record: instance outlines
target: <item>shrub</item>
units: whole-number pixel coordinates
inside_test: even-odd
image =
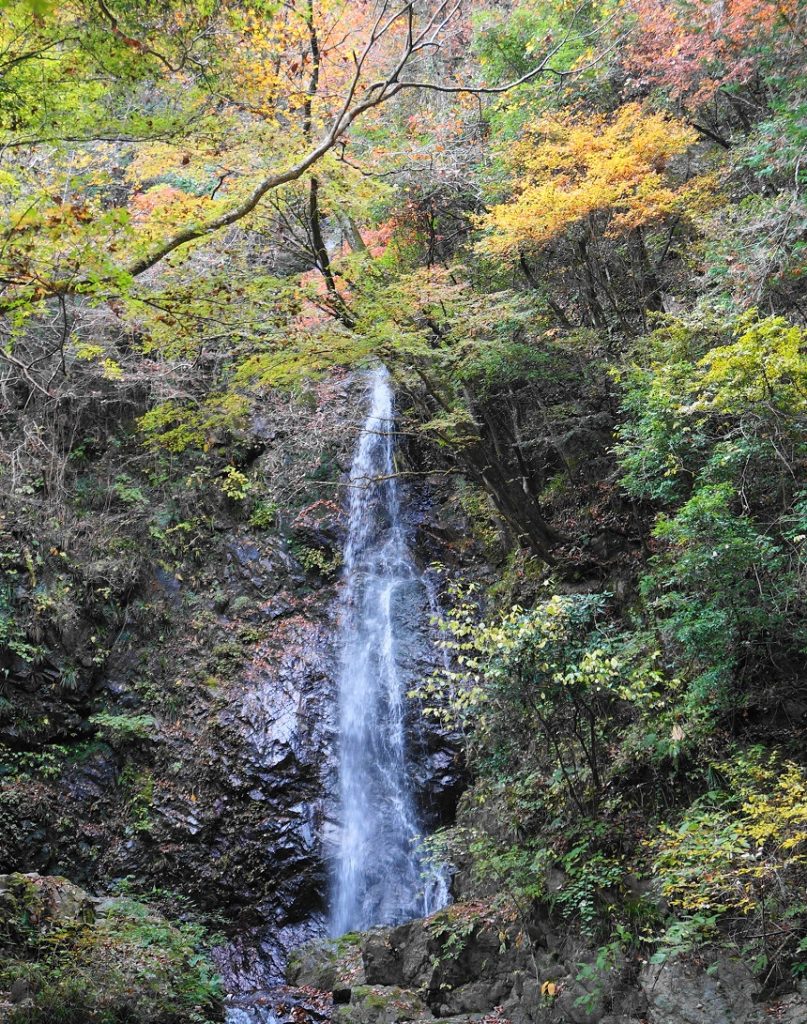
[[[653,533],[658,552],[641,586],[650,620],[655,620],[670,663],[685,669],[691,683],[689,707],[708,707],[719,713],[735,711],[766,678],[785,682],[799,676],[806,639],[803,541],[807,528],[803,496],[796,486],[806,449],[802,422],[807,403],[807,366],[803,354],[805,331],[780,317],[761,318],[754,310],[728,321],[695,315],[691,320],[670,319],[636,350],[645,363],[623,374],[625,417],[616,449],[626,490],[634,496],[662,505]]]
[[[276,524],[279,507],[275,501],[259,501],[255,505],[250,515],[249,520],[250,525],[258,529],[268,530]]]
[[[208,955],[209,938],[200,924],[173,924],[141,902],[128,898],[110,899],[95,917],[89,902],[83,913],[64,915],[59,898],[51,907],[40,898],[37,886],[18,875],[21,882],[14,901],[5,900],[0,907],[0,947],[6,946],[0,970],[0,991],[9,989],[18,979],[26,982],[32,997],[8,1010],[7,1024],[87,1024],[93,1020],[107,1024],[204,1024],[221,1019],[221,985]],[[61,879],[48,879],[60,891]],[[71,890],[86,899],[81,890]]]
[[[147,714],[116,714],[106,711],[101,711],[90,716],[89,720],[91,724],[95,725],[100,733],[106,737],[114,744],[121,744],[129,741],[147,738],[152,732],[155,722],[154,716]]]
[[[769,979],[779,976],[790,962],[798,962],[799,945],[807,918],[807,908],[801,898],[807,882],[807,772],[792,761],[783,761],[759,748],[754,748],[714,767],[725,785],[704,795],[688,808],[677,825],[661,825],[659,836],[651,842],[660,892],[680,919],[669,931],[655,960],[710,937],[724,920],[739,931],[745,954],[754,954],[756,968]]]
[[[233,501],[243,501],[250,491],[252,484],[248,477],[232,465],[228,465],[224,470],[219,482],[219,487],[226,497]]]

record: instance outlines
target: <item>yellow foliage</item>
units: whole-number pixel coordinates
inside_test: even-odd
[[[705,195],[702,178],[684,186],[674,184],[665,172],[671,159],[686,152],[697,136],[686,124],[660,113],[645,113],[637,102],[622,106],[612,117],[566,112],[542,119],[531,134],[517,146],[508,161],[516,175],[515,198],[491,208],[477,223],[487,231],[479,249],[490,255],[513,257],[525,248],[540,248],[575,224],[597,213],[608,214],[607,232],[613,236],[676,213],[686,213],[691,205],[703,206]]]
[[[757,909],[768,885],[776,884],[783,893],[789,884],[801,885],[807,856],[807,776],[801,767],[790,761],[782,763],[752,751],[748,755],[717,766],[729,781],[730,795],[696,802],[676,829],[662,825],[660,838],[654,843],[657,855],[655,868],[661,882],[661,892],[673,907],[688,913],[750,913]]]
[[[81,343],[75,346],[74,353],[76,358],[83,361],[91,361],[96,360],[104,354],[104,350],[102,346],[86,343]]]
[[[759,321],[755,309],[746,314],[736,342],[712,349],[698,364],[701,372],[697,386],[700,395],[696,407],[727,414],[740,412],[747,408],[759,405],[795,416],[807,412],[807,359],[804,354],[807,343],[807,331],[798,326],[789,324],[783,317],[769,317]]]
[[[104,359],[102,364],[104,376],[110,380],[116,381],[122,379],[123,375],[123,370],[119,363],[110,358]]]
[[[75,358],[83,362],[90,362],[99,364],[106,379],[116,381],[123,378],[123,370],[118,362],[106,354],[105,350],[102,346],[81,342],[73,350]]]

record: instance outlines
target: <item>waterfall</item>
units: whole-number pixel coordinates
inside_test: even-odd
[[[408,682],[402,650],[419,625],[417,609],[422,609],[424,582],[414,563],[401,510],[400,490],[395,476],[393,396],[387,371],[383,367],[369,373],[369,410],[356,446],[350,476],[347,537],[345,546],[339,689],[339,827],[333,868],[331,930],[336,934],[382,924],[392,924],[433,911],[446,902],[445,882],[440,871],[430,869],[420,846],[421,831],[410,782],[407,752],[406,691]]]

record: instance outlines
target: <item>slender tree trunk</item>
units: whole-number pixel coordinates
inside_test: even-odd
[[[583,299],[591,325],[596,328],[606,328],[606,319],[597,295],[593,270],[586,240],[582,238],[577,241],[576,247],[580,272],[579,277]]]
[[[660,283],[655,269],[648,256],[641,227],[637,227],[632,233],[632,249],[635,259],[637,283],[639,284],[639,294],[643,317],[645,312],[663,312],[664,308]]]
[[[316,175],[311,175],[309,185],[308,219],[316,267],[323,274],[333,313],[347,328],[352,329],[355,325],[355,320],[338,288],[332,269],[329,252],[323,236],[319,204],[319,181]],[[303,128],[306,138],[311,138],[313,127],[313,101],[318,89],[321,63],[321,52],[314,17],[313,0],[308,0],[306,12],[312,67],[304,109],[304,123]]]
[[[367,252],[367,246],[355,221],[352,217],[341,214],[339,214],[339,220],[343,230],[346,239],[351,248],[355,252]]]
[[[552,565],[555,560],[551,549],[562,540],[562,535],[544,520],[534,499],[523,491],[520,479],[514,480],[509,477],[495,458],[491,458],[491,451],[481,438],[477,443],[465,446],[458,452],[458,456],[468,469],[470,475],[488,491],[494,503],[517,537],[528,544],[536,554]]]
[[[314,251],[316,265],[322,274],[325,282],[333,314],[347,327],[351,329],[355,326],[355,320],[338,287],[332,268],[327,246],[323,237],[318,199],[319,189],[319,182],[317,176],[311,176],[309,188],[309,206],[308,213],[309,225]]]
[[[561,306],[557,303],[547,291],[543,293],[547,303],[562,327],[566,329],[572,329],[572,325]],[[535,276],[524,255],[520,252],[519,257],[519,264],[523,274],[530,285],[535,289],[541,291],[540,284]]]

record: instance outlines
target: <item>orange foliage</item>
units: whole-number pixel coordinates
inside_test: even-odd
[[[396,223],[394,219],[389,219],[375,228],[365,228],[363,231],[363,239],[370,255],[376,258],[384,254],[394,233],[396,227]]]
[[[644,84],[668,87],[675,99],[685,98],[696,104],[706,102],[723,85],[748,81],[757,67],[762,47],[772,42],[778,30],[785,31],[794,24],[798,14],[799,0],[701,0],[635,0],[630,6],[638,21],[627,54],[627,66]]]
[[[144,192],[137,193],[132,196],[129,205],[133,223],[141,223],[148,220],[155,210],[163,210],[175,202],[181,201],[184,197],[184,193],[176,187],[166,184],[161,184],[153,187]]]

